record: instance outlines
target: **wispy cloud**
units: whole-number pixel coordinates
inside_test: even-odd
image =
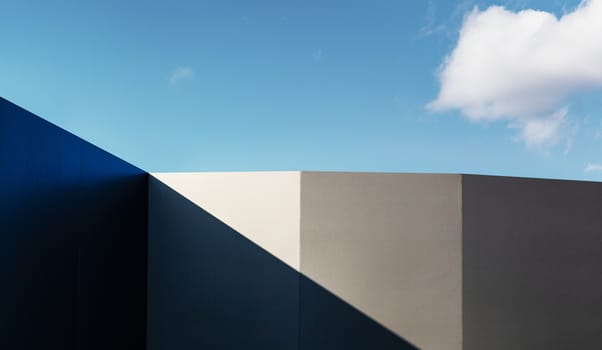
[[[561,130],[567,130],[568,123],[567,119],[568,107],[565,106],[549,115],[544,118],[517,118],[511,121],[509,125],[512,128],[519,129],[519,140],[523,141],[528,147],[537,147],[548,144],[553,144],[557,142],[561,139]],[[566,143],[570,143],[570,139],[568,139]]]
[[[169,81],[170,85],[175,85],[181,82],[181,81],[193,79],[195,75],[195,73],[193,69],[188,67],[178,67],[178,68],[174,70],[170,76]]]
[[[322,49],[318,49],[312,53],[312,58],[314,62],[318,62],[322,60],[323,56],[323,52]]]
[[[475,7],[464,19],[456,46],[445,60],[439,70],[440,91],[436,99],[426,107],[433,111],[457,109],[471,121],[504,121],[518,130],[519,139],[530,147],[544,147],[569,138],[571,133],[565,133],[569,114],[568,99],[585,90],[602,87],[602,20],[602,0],[584,0],[578,7],[558,18],[552,13],[530,9],[515,12],[499,6],[492,6],[483,11]]]
[[[584,172],[586,173],[593,172],[598,172],[602,171],[602,164],[597,164],[590,163],[584,168]]]
[[[427,12],[425,18],[425,22],[423,26],[419,30],[418,35],[421,37],[429,36],[438,32],[442,31],[446,29],[446,23],[437,23],[436,14],[437,9],[435,4],[432,0],[427,3]]]
[[[465,14],[473,8],[476,0],[463,0],[458,2],[451,11],[443,11],[438,8],[435,2],[431,0],[427,4],[426,13],[424,17],[423,24],[418,30],[416,38],[423,38],[435,35],[441,34],[451,39],[457,37],[457,29],[461,24]],[[448,14],[444,16],[438,16],[438,12]]]

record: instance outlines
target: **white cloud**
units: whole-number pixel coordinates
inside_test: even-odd
[[[492,6],[483,11],[475,7],[464,19],[457,44],[441,66],[438,75],[441,84],[438,97],[426,106],[433,111],[459,109],[470,121],[507,121],[511,127],[519,129],[519,138],[528,145],[537,147],[558,142],[562,137],[568,114],[568,98],[584,90],[602,87],[602,0],[585,0],[575,9],[559,18],[548,12],[533,10],[513,12],[499,6]]]
[[[590,163],[584,168],[584,172],[588,173],[589,172],[595,172],[602,171],[602,164],[594,164]]]
[[[527,146],[535,147],[549,143],[555,143],[559,140],[563,126],[566,126],[568,109],[566,106],[543,118],[516,118],[509,126],[520,130],[519,135],[520,139],[524,141]]]
[[[182,81],[194,78],[195,73],[194,73],[193,69],[186,67],[179,67],[173,71],[169,79],[170,84],[175,85],[173,84],[177,84]]]

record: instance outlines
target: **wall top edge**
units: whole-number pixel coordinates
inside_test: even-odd
[[[356,172],[352,171],[315,171],[295,170],[293,171],[214,171],[186,172],[150,172],[150,174],[159,176],[164,175],[189,175],[196,174],[200,175],[207,174],[223,175],[238,174],[242,175],[245,174],[296,174],[318,174],[347,175],[363,175],[393,175],[434,176],[459,176],[463,178],[468,178],[472,177],[479,178],[491,178],[511,180],[522,181],[529,181],[576,182],[583,183],[602,184],[602,181],[585,180],[564,178],[529,177],[525,176],[496,175],[467,173],[447,173],[425,172],[372,172],[360,171]]]
[[[290,174],[300,174],[302,171],[233,171],[217,172],[209,171],[205,172],[204,170],[199,172],[150,172],[150,175],[154,175],[158,176],[165,175],[221,175],[219,174],[228,175],[234,175],[238,174],[242,175],[247,174]]]
[[[548,182],[571,183],[596,184],[601,185],[602,181],[586,180],[575,179],[565,178],[554,178],[538,177],[516,176],[494,175],[472,174],[459,174],[464,178],[489,178],[502,180],[515,181]]]
[[[307,174],[380,174],[403,175],[439,175],[458,176],[464,174],[454,173],[431,173],[409,172],[383,172],[353,171],[318,171],[310,170],[312,171],[300,170],[292,170],[290,171],[195,171],[190,172],[186,171],[180,172],[179,171],[173,172],[150,172],[151,175],[174,174],[174,175],[181,174],[300,174],[298,173]]]

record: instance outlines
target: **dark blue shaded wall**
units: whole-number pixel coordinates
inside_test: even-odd
[[[18,107],[4,99],[0,100],[0,349],[144,349],[146,336],[147,213],[147,173]]]

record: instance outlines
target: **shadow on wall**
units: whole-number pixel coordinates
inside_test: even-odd
[[[600,183],[464,175],[463,180],[463,343],[466,350],[545,349],[602,349],[602,187]]]
[[[146,299],[147,173],[14,105],[0,98],[0,349],[145,349]]]
[[[149,177],[149,264],[147,344],[150,350],[178,349],[182,350],[206,348],[213,349],[297,349],[303,350],[338,349],[398,349],[417,349],[410,344],[259,247],[158,180]]]

